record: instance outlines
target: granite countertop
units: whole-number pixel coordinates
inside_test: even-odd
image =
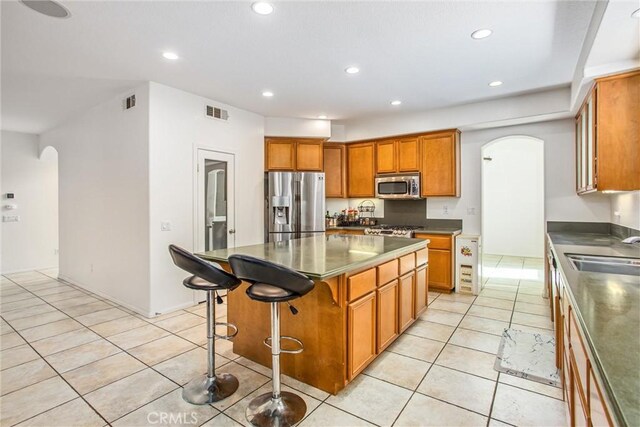
[[[444,234],[455,235],[460,234],[462,230],[458,227],[428,227],[412,230],[416,233],[431,234]],[[334,227],[328,227],[327,230],[338,230],[342,229],[361,230],[372,227],[373,226],[338,226]]]
[[[218,262],[226,262],[229,256],[233,254],[244,254],[267,260],[294,269],[316,280],[322,280],[351,271],[375,262],[379,259],[391,258],[426,247],[428,240],[393,237],[348,235],[323,235],[292,240],[210,251],[196,254],[201,258]]]
[[[604,385],[612,399],[614,415],[626,425],[640,425],[640,320],[640,276],[582,272],[574,269],[566,254],[581,254],[640,258],[640,247],[621,243],[618,237],[602,234],[560,232],[550,232],[549,235],[560,271],[568,286],[576,315],[585,333],[587,343],[594,357],[592,362],[604,381]]]

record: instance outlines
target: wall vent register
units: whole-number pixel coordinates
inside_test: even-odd
[[[127,110],[132,108],[135,107],[136,103],[136,98],[135,94],[133,94],[125,99],[123,103],[124,110]]]
[[[222,120],[228,120],[229,114],[228,116],[228,111],[220,108],[207,105],[206,107],[206,111],[205,113],[207,117],[209,117]]]

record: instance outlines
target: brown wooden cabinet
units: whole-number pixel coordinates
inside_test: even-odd
[[[427,309],[428,303],[428,269],[426,265],[425,265],[416,269],[415,286],[415,308],[414,310],[415,314],[416,319]]]
[[[456,130],[446,132],[431,134],[420,137],[421,151],[420,155],[421,159],[420,169],[421,173],[421,193],[422,197],[444,196],[455,197],[460,197],[460,132]]]
[[[348,305],[347,316],[348,330],[348,374],[349,380],[353,378],[365,368],[376,356],[376,316],[377,312],[376,301],[376,292],[371,292],[354,302]]]
[[[596,79],[593,87],[586,97],[576,117],[576,187],[578,195],[594,191],[629,191],[640,190],[640,116],[640,70]]]
[[[398,280],[394,279],[389,283],[376,290],[377,306],[377,353],[381,352],[392,343],[399,334],[398,299],[398,291],[399,287]]]
[[[323,171],[323,139],[311,139],[275,137],[267,137],[265,140],[265,169],[268,171]]]
[[[394,173],[397,171],[396,160],[396,141],[392,140],[383,140],[375,143],[376,159],[376,174],[389,173]]]
[[[364,235],[364,230],[362,229],[347,229],[341,228],[343,229],[327,229],[324,234],[330,235],[334,234],[351,235]]]
[[[414,290],[415,272],[413,271],[399,279],[399,295],[398,314],[400,333],[407,329],[415,318],[414,305]]]
[[[406,137],[408,138],[383,140],[375,142],[376,154],[376,174],[393,173],[416,172],[420,170],[419,141],[418,137]]]
[[[347,198],[346,183],[346,148],[344,144],[325,143],[323,149],[323,157],[325,177],[325,196],[328,198]]]
[[[347,181],[348,197],[374,197],[374,191],[375,161],[374,144],[370,142],[368,143],[347,144],[347,155],[348,163],[347,174],[348,178]]]
[[[428,285],[429,289],[447,292],[451,292],[454,286],[453,279],[453,255],[452,251],[453,243],[453,236],[449,235],[416,233],[415,238],[430,239],[428,250],[429,269],[428,278]]]

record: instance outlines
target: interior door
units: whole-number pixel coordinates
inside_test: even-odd
[[[195,248],[196,252],[235,247],[234,178],[234,167],[235,163],[233,154],[202,149],[198,149],[197,156],[197,214]]]

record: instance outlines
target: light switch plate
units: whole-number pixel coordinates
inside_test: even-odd
[[[161,221],[161,231],[171,231],[171,222],[167,221],[163,221],[162,223]]]
[[[19,222],[20,220],[20,216],[16,215],[3,215],[2,219],[4,223],[5,222]]]

